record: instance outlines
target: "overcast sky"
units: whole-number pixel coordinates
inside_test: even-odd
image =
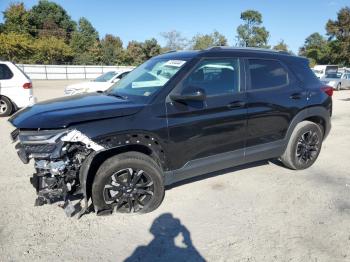
[[[54,0],[65,8],[75,21],[83,16],[89,19],[100,34],[100,37],[108,33],[120,36],[125,46],[129,40],[143,41],[152,37],[157,38],[161,44],[165,44],[159,33],[174,30],[182,32],[185,37],[189,38],[198,33],[210,33],[215,29],[224,34],[228,39],[230,45],[235,45],[236,29],[241,22],[240,13],[247,9],[254,9],[262,13],[264,25],[270,33],[269,45],[275,45],[281,38],[287,43],[290,49],[296,52],[307,36],[314,32],[325,34],[325,25],[328,19],[335,19],[340,8],[350,4],[350,0],[300,0],[288,1],[267,0],[263,1],[259,0],[175,0],[134,0],[130,1],[104,0]],[[11,1],[7,0],[0,0],[0,10],[4,11]],[[25,0],[25,4],[28,9],[39,1]]]

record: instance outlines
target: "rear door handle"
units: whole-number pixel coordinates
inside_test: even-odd
[[[297,100],[301,99],[303,95],[300,93],[295,93],[291,95],[290,98],[290,99]]]
[[[246,104],[245,102],[241,101],[235,101],[230,103],[226,106],[230,109],[241,108],[245,106]]]

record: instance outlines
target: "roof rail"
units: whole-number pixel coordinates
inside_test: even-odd
[[[220,50],[223,48],[220,46],[212,46],[214,47],[210,47],[205,50],[207,51],[211,51]]]
[[[203,50],[206,51],[210,51],[227,50],[250,50],[255,51],[268,52],[272,52],[279,53],[287,55],[291,55],[289,52],[280,50],[276,50],[265,48],[247,47],[239,47],[221,46],[214,46],[212,47],[208,47],[210,48]]]
[[[278,52],[282,54],[291,55],[290,52],[281,50],[278,50]]]
[[[171,50],[163,52],[163,54],[171,53],[174,52],[178,52],[176,51],[178,50],[174,49],[172,50]]]

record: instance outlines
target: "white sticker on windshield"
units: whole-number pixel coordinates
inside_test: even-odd
[[[170,60],[168,61],[163,65],[166,66],[180,67],[186,63],[186,61],[180,60]]]
[[[146,81],[132,82],[132,88],[139,88],[150,87],[154,87],[163,86],[166,81],[166,80],[154,80],[150,81]]]

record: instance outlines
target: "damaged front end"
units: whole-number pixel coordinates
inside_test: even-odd
[[[70,196],[83,195],[87,204],[85,190],[82,190],[82,184],[79,180],[79,174],[82,164],[92,152],[103,150],[104,148],[94,142],[80,131],[63,129],[59,130],[41,130],[35,131],[19,130],[17,129],[11,133],[13,142],[19,141],[16,145],[17,152],[19,157],[25,164],[29,163],[30,159],[34,159],[34,166],[36,171],[30,179],[37,192],[38,196],[34,205],[40,205],[49,204],[60,201],[64,201],[64,207],[67,215],[72,216],[76,209],[70,204]],[[86,211],[87,207],[86,204],[81,213]]]

